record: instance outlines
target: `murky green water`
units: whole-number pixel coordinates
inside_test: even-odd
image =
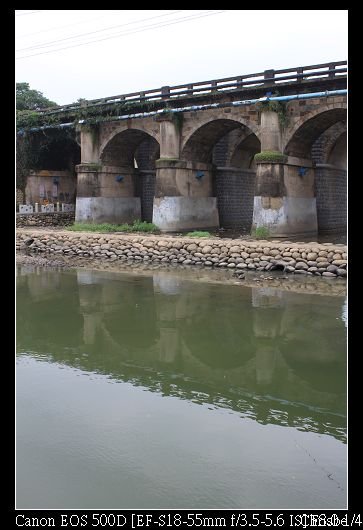
[[[93,509],[198,508],[335,508],[346,509],[346,335],[343,297],[293,293],[271,289],[201,283],[158,271],[149,276],[82,270],[61,272],[20,266],[17,278],[17,305],[16,508],[89,508]]]

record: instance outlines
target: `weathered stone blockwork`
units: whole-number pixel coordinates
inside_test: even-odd
[[[241,229],[250,232],[252,223],[255,186],[255,172],[248,170],[238,170],[231,168],[224,168],[222,169],[217,169],[215,173],[215,192],[217,199],[220,221],[220,226],[224,228],[232,228]]]
[[[29,214],[16,214],[16,227],[37,226],[64,226],[73,225],[75,218],[75,212],[66,212],[43,213],[39,213]]]
[[[149,222],[152,222],[153,208],[153,203],[155,191],[155,185],[156,171],[139,170],[139,175],[135,181],[135,194],[140,197],[141,203],[141,210],[142,220]]]
[[[315,170],[315,184],[317,207],[317,213],[319,233],[336,232],[345,232],[347,228],[347,176],[345,170],[336,168],[321,168],[317,167]]]

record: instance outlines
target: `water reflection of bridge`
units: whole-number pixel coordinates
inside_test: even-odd
[[[146,387],[150,390],[200,403],[230,409],[263,423],[274,423],[332,435],[345,441],[346,421],[345,400],[346,364],[344,323],[340,318],[344,298],[296,294],[265,288],[241,288],[225,285],[198,284],[158,272],[149,277],[133,277],[81,270],[77,272],[36,272],[23,268],[17,279],[22,301],[17,308],[17,339],[19,352],[33,350],[49,359],[88,371],[103,373],[117,379]]]

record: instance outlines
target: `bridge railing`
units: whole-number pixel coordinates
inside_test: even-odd
[[[334,62],[279,70],[266,70],[262,72],[225,78],[216,80],[202,81],[173,86],[165,86],[160,88],[124,94],[92,100],[87,100],[70,104],[39,110],[40,114],[51,114],[110,104],[119,103],[131,103],[172,100],[200,94],[215,94],[248,88],[261,87],[272,88],[284,83],[289,82],[297,85],[306,80],[318,80],[344,78],[347,74],[347,61]]]

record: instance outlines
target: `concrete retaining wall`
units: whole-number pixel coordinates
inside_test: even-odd
[[[44,213],[38,212],[40,213],[26,214],[16,214],[16,227],[37,226],[64,226],[73,225],[75,218],[75,212],[48,212]]]
[[[296,243],[260,240],[261,241],[221,239],[217,238],[197,238],[120,234],[103,234],[59,231],[53,232],[19,229],[17,233],[17,250],[26,248],[31,251],[72,256],[82,256],[90,258],[99,258],[112,261],[120,260],[126,262],[166,263],[235,269],[240,272],[244,270],[267,271],[282,269],[289,273],[330,277],[345,277],[347,273],[347,259],[346,246],[341,244]]]

